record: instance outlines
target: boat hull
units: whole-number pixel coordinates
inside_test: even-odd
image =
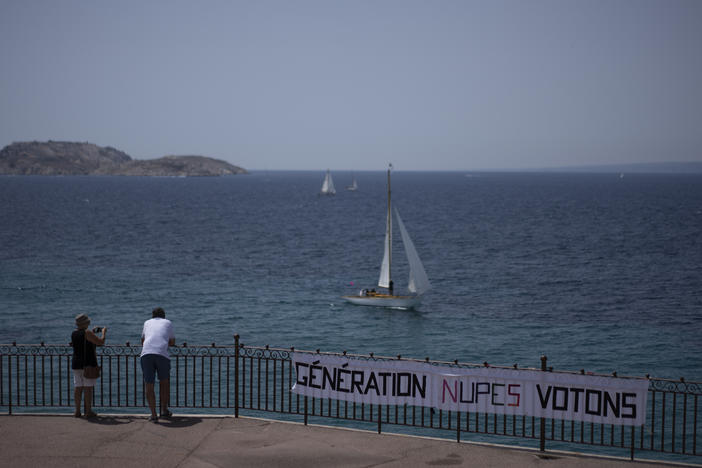
[[[342,298],[351,303],[357,305],[380,307],[403,309],[411,309],[417,306],[421,303],[421,296],[392,296],[388,295],[362,296],[358,296],[342,296]]]

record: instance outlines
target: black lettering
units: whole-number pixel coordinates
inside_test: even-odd
[[[570,388],[570,392],[573,393],[574,397],[574,407],[573,411],[576,413],[580,411],[579,408],[579,398],[580,394],[584,392],[584,388]]]
[[[636,419],[637,415],[637,408],[635,400],[631,405],[628,401],[629,398],[636,398],[636,393],[622,393],[622,408],[629,409],[632,411],[628,414],[622,411],[621,418]]]
[[[537,389],[539,396],[542,408],[543,410],[547,407],[551,392],[552,388],[551,386],[548,386],[546,394],[544,400],[544,396],[542,392],[540,384],[537,384]]]
[[[348,393],[352,392],[351,391],[350,387],[345,387],[341,386],[345,383],[344,379],[344,375],[348,375],[351,374],[351,371],[343,369],[338,369],[337,376],[337,386],[336,390],[340,392]]]
[[[397,396],[410,396],[411,392],[410,384],[411,380],[411,373],[397,373]],[[405,385],[404,388],[407,389],[403,391],[403,377],[405,381]]]
[[[598,390],[587,389],[585,393],[585,409],[587,414],[600,416],[602,411],[602,392]],[[591,405],[592,395],[596,395],[597,399],[597,406],[595,410],[591,409]]]
[[[615,394],[616,404],[612,399],[610,393],[605,391],[604,394],[604,412],[603,416],[607,417],[608,409],[609,407],[616,418],[620,417],[620,394],[618,393]]]
[[[358,393],[363,394],[363,390],[362,387],[364,379],[364,371],[353,370],[351,371],[352,375],[351,392],[353,393],[356,388],[358,391]]]
[[[309,367],[309,387],[314,388],[321,389],[321,386],[318,384],[314,384],[315,379],[316,381],[317,375],[315,374],[315,370],[322,370],[322,366],[313,365]]]
[[[553,399],[552,404],[553,410],[564,411],[568,411],[568,388],[564,387],[553,387]],[[563,403],[560,406],[558,403],[559,398],[558,397],[559,391],[563,395],[562,400]]]
[[[500,384],[494,383],[492,386],[492,399],[491,401],[492,405],[499,406],[504,406],[504,403],[497,403],[494,398],[498,395],[499,395],[496,391],[497,386],[498,387],[505,387],[505,385],[504,384]]]
[[[303,367],[308,368],[309,366],[308,364],[301,362],[295,362],[297,379],[296,383],[300,385],[307,386],[307,377],[304,373],[300,371],[300,367]]]
[[[382,379],[382,394],[383,396],[387,395],[387,378],[392,374],[388,372],[380,372],[378,375],[383,378]]]
[[[333,373],[329,371],[328,367],[324,367],[323,371],[322,388],[323,389],[327,388],[327,383],[329,383],[330,388],[335,391],[336,388],[336,382],[337,368],[333,368]]]
[[[365,388],[363,394],[368,394],[368,390],[374,389],[376,395],[379,395],[379,392],[376,378],[374,372],[370,372],[370,376],[367,383]]]
[[[322,388],[322,386],[318,384],[315,384],[314,381],[317,380],[318,374],[315,373],[315,371],[320,371],[322,370],[322,366],[317,366],[314,365],[310,366],[310,379],[309,384],[310,388]]]
[[[471,392],[471,394],[470,399],[464,399],[464,385],[463,387],[464,382],[462,380],[460,383],[460,388],[459,401],[462,403],[474,403],[475,393],[475,382],[471,382],[470,386]]]
[[[486,382],[478,382],[476,386],[476,403],[478,402],[480,394],[481,395],[489,395],[490,393],[490,384]],[[482,386],[486,389],[483,391],[481,391],[481,386]]]
[[[423,374],[422,379],[421,385],[417,375],[412,373],[413,377],[413,382],[412,397],[416,397],[418,391],[421,396],[421,398],[425,398],[426,386],[426,376]]]

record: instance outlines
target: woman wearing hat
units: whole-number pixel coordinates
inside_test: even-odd
[[[90,318],[84,314],[79,314],[75,319],[77,329],[72,332],[71,339],[71,344],[73,348],[72,367],[74,378],[74,385],[75,417],[81,417],[81,413],[80,409],[82,396],[84,393],[84,411],[86,417],[94,417],[98,415],[92,411],[93,388],[97,379],[88,379],[83,376],[83,368],[86,366],[97,366],[96,346],[101,346],[105,344],[106,331],[106,327],[102,327],[102,337],[98,337],[94,332],[88,329],[90,322]]]

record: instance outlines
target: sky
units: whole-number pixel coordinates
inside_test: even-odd
[[[350,0],[288,1],[0,0],[0,148],[15,141],[84,141],[120,149],[136,159],[192,154],[214,157],[251,170],[383,170],[390,161],[397,170],[443,170],[526,169],[622,163],[702,161],[702,0]]]

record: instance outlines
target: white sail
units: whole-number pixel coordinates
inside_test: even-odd
[[[334,195],[336,192],[333,181],[331,175],[330,170],[327,170],[322,186],[320,193],[330,195]]]
[[[387,203],[386,222],[386,230],[384,246],[384,253],[379,277],[378,286],[389,289],[391,280],[392,248],[392,223],[391,200],[390,177],[390,169],[388,169]]]
[[[385,242],[384,254],[381,266],[379,279],[378,286],[385,288],[389,288],[390,276],[390,250],[391,240],[389,239],[391,235],[391,228],[389,224],[386,231]]]
[[[427,291],[431,286],[426,272],[410,237],[406,230],[398,211],[395,209],[398,223],[410,269],[408,289],[412,292],[420,295]]]

